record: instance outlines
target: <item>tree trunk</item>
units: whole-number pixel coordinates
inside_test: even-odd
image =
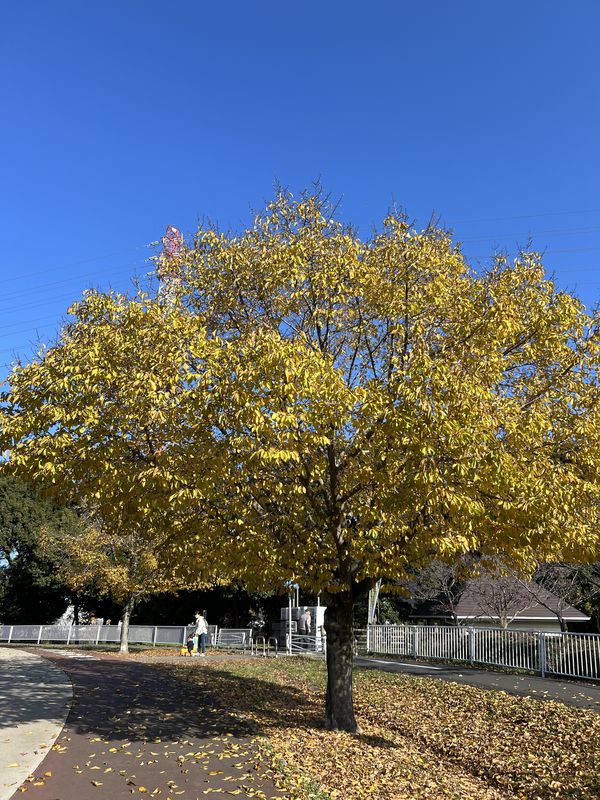
[[[561,616],[560,615],[559,620],[560,628],[562,633],[567,633],[568,631],[568,625],[566,620]]]
[[[327,665],[326,722],[328,729],[354,733],[359,731],[354,715],[352,685],[353,641],[352,625],[353,621],[353,597],[351,592],[347,591],[328,595],[324,625],[326,633]]]
[[[121,620],[120,645],[120,653],[125,654],[129,653],[128,646],[129,626],[131,614],[135,603],[135,599],[133,596],[129,596],[123,608]]]

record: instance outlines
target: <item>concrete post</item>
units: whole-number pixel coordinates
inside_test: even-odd
[[[413,633],[412,651],[413,658],[417,659],[418,653],[418,630],[417,626],[413,626],[412,634]]]
[[[288,653],[291,657],[292,653],[292,594],[290,589],[288,596]]]
[[[546,671],[546,638],[544,632],[538,632],[538,648],[539,662],[540,676],[545,679]]]

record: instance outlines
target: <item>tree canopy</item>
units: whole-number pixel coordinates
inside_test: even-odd
[[[164,568],[175,572],[192,563],[205,580],[236,577],[252,589],[271,588],[290,578],[326,598],[329,676],[327,711],[330,726],[354,729],[351,696],[351,604],[379,578],[397,581],[433,558],[450,559],[466,551],[500,555],[514,566],[532,566],[537,561],[595,558],[598,551],[598,325],[573,295],[559,291],[545,275],[539,253],[522,253],[512,262],[499,256],[488,270],[473,271],[448,233],[432,225],[416,232],[401,214],[391,213],[369,241],[339,222],[323,196],[279,194],[241,235],[201,227],[191,245],[175,256],[168,272],[178,280],[160,297],[86,294],[55,346],[13,372],[3,414],[3,434],[13,468],[57,493],[84,501],[91,511],[118,525],[169,526],[170,537],[162,555]]]

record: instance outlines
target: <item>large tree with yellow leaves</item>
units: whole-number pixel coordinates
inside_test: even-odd
[[[354,602],[380,578],[395,581],[432,558],[448,559],[469,551],[500,555],[513,566],[528,567],[537,559],[590,558],[598,553],[598,339],[595,323],[574,296],[554,290],[536,253],[522,253],[512,264],[499,258],[488,272],[473,272],[448,234],[432,226],[416,233],[401,215],[389,215],[381,231],[366,242],[334,219],[332,210],[320,195],[294,199],[282,192],[240,236],[205,227],[177,257],[178,282],[160,300],[87,295],[58,345],[13,374],[3,427],[14,468],[64,494],[75,494],[121,524],[124,513],[163,526],[167,514],[172,534],[161,565],[166,572],[193,564],[203,579],[238,577],[251,588],[274,588],[291,578],[325,598],[328,675],[326,714],[329,727],[356,731],[352,700],[352,611]]]

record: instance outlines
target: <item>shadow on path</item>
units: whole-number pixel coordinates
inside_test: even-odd
[[[35,786],[35,800],[86,800],[108,798],[118,800],[142,793],[164,800],[181,796],[182,800],[204,798],[207,789],[233,794],[242,798],[255,796],[258,790],[266,798],[287,796],[254,770],[255,746],[249,737],[250,729],[216,706],[208,691],[174,678],[151,666],[110,656],[94,658],[46,651],[42,654],[66,671],[73,682],[74,694],[73,705],[63,732],[27,787]]]

